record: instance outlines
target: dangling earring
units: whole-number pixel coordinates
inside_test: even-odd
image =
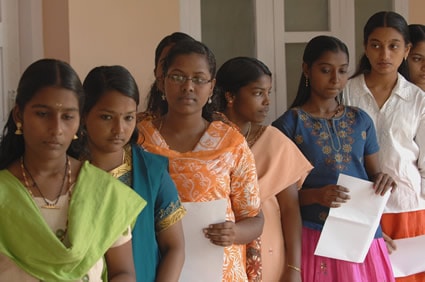
[[[16,125],[17,128],[15,132],[15,135],[23,135],[22,128],[22,124],[21,122],[17,122]]]
[[[161,97],[161,98],[164,102],[166,99],[165,94],[162,94]]]
[[[78,138],[77,134],[74,134],[73,139],[73,140],[77,140]]]
[[[212,102],[212,100],[210,96],[208,99],[208,104],[211,104]]]
[[[305,77],[305,87],[307,88],[309,85],[308,77]]]

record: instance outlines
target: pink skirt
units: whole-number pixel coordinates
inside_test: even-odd
[[[308,228],[303,225],[302,242],[302,280],[305,282],[335,282],[339,281],[350,282],[391,282],[395,281],[388,255],[387,248],[383,238],[374,239],[363,263],[356,263],[313,255],[320,236],[321,231]]]

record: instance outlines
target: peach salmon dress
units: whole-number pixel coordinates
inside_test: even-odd
[[[282,191],[287,187],[295,183],[300,187],[306,177],[313,167],[300,151],[294,143],[277,129],[271,126],[267,126],[263,133],[251,147],[255,159],[260,189],[260,195],[265,222],[261,239],[262,280],[266,282],[279,280],[285,268],[284,240],[281,225],[280,210],[276,195]]]

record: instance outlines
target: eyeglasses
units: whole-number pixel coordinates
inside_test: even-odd
[[[174,74],[170,74],[166,76],[174,83],[178,84],[182,84],[186,82],[188,80],[192,81],[193,84],[198,85],[204,85],[212,81],[212,79],[208,80],[204,78],[198,77],[192,77],[192,78],[181,75]]]

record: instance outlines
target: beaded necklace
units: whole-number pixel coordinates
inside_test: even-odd
[[[42,208],[51,209],[58,209],[60,208],[57,204],[65,186],[65,181],[68,176],[68,187],[70,187],[71,181],[71,168],[70,161],[67,155],[66,160],[64,174],[60,190],[54,202],[49,202],[45,196],[43,194],[35,181],[34,177],[32,176],[30,172],[25,165],[24,159],[22,155],[20,164],[21,170],[25,185],[31,196],[34,197],[34,196],[30,188],[31,187],[29,184],[26,173],[28,173],[28,174],[31,179],[33,183],[32,187],[35,187],[43,199],[45,205],[42,206]]]

